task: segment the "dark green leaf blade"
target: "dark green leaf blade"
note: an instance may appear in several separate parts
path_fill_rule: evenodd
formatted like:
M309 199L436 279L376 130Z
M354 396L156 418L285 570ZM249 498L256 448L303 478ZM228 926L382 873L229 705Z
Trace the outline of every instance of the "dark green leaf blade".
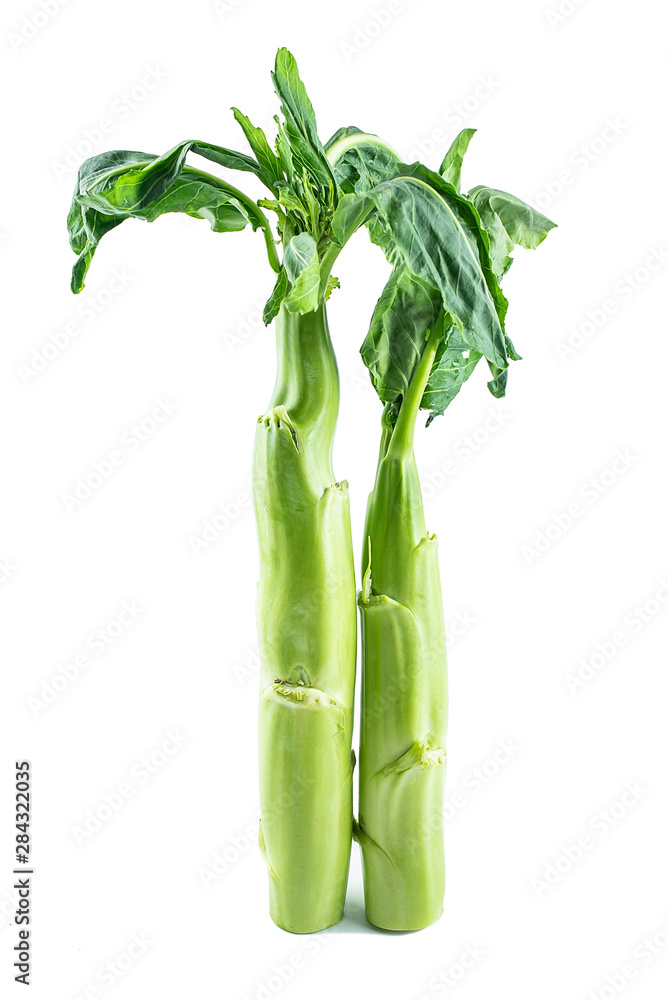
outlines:
M441 298L439 292L400 265L395 267L377 303L361 353L382 403L400 403L423 354L428 336L442 336L419 408L431 410L428 424L438 415L442 414L458 393L483 356L480 352L472 350L457 331L445 323L443 336L440 332L439 314L441 309Z
M80 166L74 193L67 219L67 223L70 246L78 256L72 272L71 289L74 293L80 292L84 286L84 281L98 243L101 237L123 221L123 216L110 215L82 203L79 198L80 193L98 178L118 168L124 168L134 163L149 163L154 157L150 154L136 151L119 150L96 155L88 159Z
M241 231L249 224L255 229L258 224L225 183L192 167L186 166L163 195L141 210L133 214L137 218L141 218L151 222L163 214L181 212L190 216L208 221L213 232L232 232Z
M263 321L265 325L269 325L278 313L289 288L289 281L284 267L281 267L278 273L274 287L270 296L263 310Z
M383 180L394 175L403 163L396 153L376 135L364 133L356 127L352 126L338 130L325 146L329 161L332 163L334 175L342 192L362 194Z
M83 289L86 276L98 244L103 235L120 224L123 220L123 216L109 216L74 201L68 215L68 229L70 237L70 245L77 255L77 260L73 266L70 286L73 293L77 294Z
M240 152L198 140L191 140L184 143L191 151L225 168L253 173L269 187L268 181L263 168L254 158Z
M436 416L442 415L461 389L463 385L471 375L482 356L478 351L470 350L468 346L455 331L451 330L449 336L439 346L421 404L421 408L431 410L427 425L431 423Z
M281 108L286 120L295 132L299 133L309 144L313 150L324 151L317 132L317 125L314 110L298 71L296 60L286 47L281 47L277 52L272 78L277 95L281 101Z
M246 115L236 108L232 108L235 119L242 129L258 163L272 191L277 181L282 181L284 177L280 159L270 146L265 134L261 128L254 126Z
M371 199L408 269L440 292L444 308L470 348L478 351L502 369L508 363L503 325L507 305L491 268L486 234L481 230L478 215L472 205L439 176L418 164L403 168L405 172L378 184L363 197Z
M459 192L461 187L461 171L463 159L473 136L477 130L473 128L465 128L458 134L447 151L439 168L439 174Z
M233 232L242 230L249 222L254 229L261 223L238 198L239 192L220 179L183 164L184 153L176 147L162 157L131 151L116 151L98 156L82 164L68 218L68 228L72 249L79 255L72 274L72 289L76 294L82 290L87 272L101 237L129 217L153 221L165 213L182 212L193 217L207 220L215 232Z
M403 258L409 270L419 274L434 287L440 287L434 273L445 266L443 274L451 273L447 297L443 286L444 308L452 313L455 325L463 329L472 311L448 300L458 289L459 252L470 279L480 287L469 301L469 307L478 302L481 321L477 334L484 342L471 342L470 347L480 351L498 365L507 365L506 348L503 332L507 304L493 269L489 251L489 240L475 206L440 175L417 163L410 165L403 164L386 144L373 135L365 142L365 135L353 126L337 132L328 143L328 152L334 159L334 168L341 190L346 192L333 219L334 232L339 242L344 243L362 222L366 222L372 241L380 246L393 265ZM382 197L397 210L402 199L392 197L389 193L403 187L405 236L413 229L419 235L411 249L419 246L421 229L431 230L429 241L434 252L430 267L428 254L412 263L405 257L386 211L380 211L378 197ZM411 186L416 192L421 185L423 189L419 201L423 208L419 221L412 216L413 208L409 194ZM449 236L449 245L439 251L439 225ZM458 151L463 155L466 138L463 132ZM426 184L433 192L433 203L429 206L429 192L424 190ZM485 308L491 298L496 315ZM337 146L346 150L336 157ZM410 184L409 177L422 184ZM369 210L369 203L376 208L375 212ZM359 199L356 211L355 194ZM474 130L464 130L472 135Z
M489 390L495 398L502 398L506 393L508 377L508 369L500 370L493 365L489 364L490 371L494 377L487 384Z
M535 249L545 238L551 229L556 228L556 224L520 199L506 192L484 186L478 186L469 191L469 196L479 213L483 225L489 235L492 263L496 274L500 277L505 274L512 262L510 251L517 245L527 249Z
M338 243L343 246L353 234L366 220L373 208L372 200L351 193L344 195L338 204L332 216L332 230Z
M141 154L131 151L127 161L119 163L116 156L113 157L114 166L106 172L100 169L101 164L96 164L96 169L83 182L81 172L78 181L79 196L90 206L104 212L121 215L138 211L162 195L172 183L184 165L190 143L182 143L159 156L152 156L146 161L138 160ZM99 161L105 156L93 158Z
M422 279L410 272L403 264L398 264L393 270L374 309L369 330L361 348L362 357L370 373L372 382L383 403L394 403L406 393L413 372L420 361L428 332L435 323L441 308L441 298L439 292Z
M300 76L294 56L285 48L279 48L272 77L275 90L281 102L281 110L285 119L284 129L279 132L279 154L285 170L286 162L289 158L299 177L305 172L319 192L321 200L328 203L335 199L336 185L332 171L318 134L315 113ZM290 151L281 148L287 142Z

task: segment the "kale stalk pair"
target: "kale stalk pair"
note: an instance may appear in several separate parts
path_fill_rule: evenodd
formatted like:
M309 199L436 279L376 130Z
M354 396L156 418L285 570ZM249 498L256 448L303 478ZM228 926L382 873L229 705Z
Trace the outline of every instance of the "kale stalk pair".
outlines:
M504 395L509 361L519 358L503 328L507 304L499 285L514 246L536 247L554 224L513 196L485 186L460 194L461 162L474 130L466 129L456 138L437 173L418 163L407 165L379 138L350 127L339 130L324 147L318 136L314 112L290 52L279 49L272 79L282 107L274 147L240 110L233 109L253 155L190 139L160 156L128 151L107 152L82 163L68 221L70 241L77 256L71 289L79 293L100 238L127 218L150 220L174 211L208 220L214 232L261 230L276 283L263 312L266 325L276 319L277 376L272 399L257 425L253 472L261 571L257 609L261 670L259 725L261 845L269 871L271 916L279 926L294 932L313 932L336 923L343 914L352 836L361 844L367 914L371 924L394 930L419 929L439 918L445 878L442 828L447 702L445 639L436 539L427 533L412 437L420 408L441 415L482 358L490 365L492 394ZM359 598L363 644L359 822L353 821L351 753L356 652L355 584L347 483L335 481L332 448L339 403L338 370L327 323L326 300L338 283L330 272L348 238L364 225L393 268L373 315L361 352L384 408L376 481L368 503ZM224 179L186 164L189 151L229 170L252 172L271 194L257 202ZM276 214L277 242L265 211Z

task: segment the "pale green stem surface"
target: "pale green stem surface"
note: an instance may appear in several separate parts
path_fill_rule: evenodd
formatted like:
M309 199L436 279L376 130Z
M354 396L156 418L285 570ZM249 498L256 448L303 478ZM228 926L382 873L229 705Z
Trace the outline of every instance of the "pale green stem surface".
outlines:
M435 337L428 345L405 397L392 432L384 415L382 440L375 485L368 503L363 561L363 588L358 600L361 611L363 656L360 760L359 827L355 832L362 849L366 914L372 925L391 930L417 930L435 921L442 914L445 879L443 824L446 730L447 726L447 675L444 624L436 538L427 534L419 479L413 451L413 433L418 409L436 349Z
M261 668L259 722L261 841L269 870L270 910L273 920L284 929L305 934L336 924L343 914L352 836L352 733L356 651L355 586L347 484L335 482L331 460L332 442L338 413L339 381L323 302L317 311L300 316L281 309L276 321L278 364L276 384L268 409L258 422L254 459L254 494L261 562L257 607Z

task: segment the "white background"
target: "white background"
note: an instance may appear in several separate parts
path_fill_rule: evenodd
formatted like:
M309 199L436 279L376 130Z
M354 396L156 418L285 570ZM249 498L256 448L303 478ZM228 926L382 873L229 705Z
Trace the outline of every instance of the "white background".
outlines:
M45 19L37 0L11 0L1 13L4 154L0 219L2 293L0 598L3 668L0 779L0 978L3 997L24 994L13 982L13 761L28 756L34 769L33 993L36 998L183 996L253 1000L370 995L399 1000L441 996L563 999L664 996L668 976L666 654L668 567L666 519L665 14L649 0L562 2L484 2L316 3L255 0L160 2L70 0ZM417 444L430 528L438 532L451 645L446 908L442 920L421 934L393 935L371 931L362 917L358 848L354 845L348 916L334 932L300 939L275 928L267 915L266 876L257 850L255 582L258 564L248 485L255 420L270 396L274 372L273 339L257 315L273 284L259 234L213 235L205 223L182 217L127 223L103 240L83 295L71 297L65 220L78 159L111 147L161 152L186 137L246 148L228 109L233 103L270 130L277 107L269 76L276 47L294 50L325 140L341 124L378 132L403 154L436 166L459 127L478 126L464 168L464 186L489 183L532 201L560 224L535 253L520 252L506 282L509 332L525 359L512 367L507 401L493 401L480 374ZM331 299L330 322L341 368L342 401L334 469L350 481L356 542L375 463L380 409L357 353L388 266L361 233L336 263L342 287ZM124 463L70 513L63 498L119 445ZM142 610L101 655L88 642L99 627L111 634L124 601ZM131 794L94 833L81 837L83 823L125 784ZM133 427L149 417L158 400L169 400L174 411L136 448ZM39 708L62 669L83 653L89 665ZM230 522L196 554L193 543L224 505ZM568 685L594 656L589 681Z

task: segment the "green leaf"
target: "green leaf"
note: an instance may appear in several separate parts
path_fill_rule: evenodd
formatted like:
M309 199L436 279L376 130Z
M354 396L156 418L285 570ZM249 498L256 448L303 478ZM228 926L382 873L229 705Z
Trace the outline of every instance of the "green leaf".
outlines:
M219 179L191 167L186 166L163 194L144 207L132 213L133 217L142 218L149 222L153 222L163 214L181 212L190 216L208 221L213 232L226 232L241 231L249 222L254 230L258 225L257 220L250 216L245 207L236 197L236 192Z
M408 269L440 292L444 308L469 348L479 351L502 369L508 362L503 326L507 305L491 267L487 237L481 228L478 215L472 205L439 176L418 164L402 168L405 172L378 184L364 195L378 210L383 226L391 235L393 243Z
M270 146L265 134L262 129L253 125L248 118L238 108L232 108L235 119L241 127L260 167L265 178L265 182L273 190L277 181L283 181L284 177L280 159Z
M506 395L508 376L508 370L499 370L494 366L490 364L489 367L494 378L487 383L488 389L495 398L500 398Z
M121 223L124 218L116 216L109 216L75 202L73 202L68 214L68 227L71 248L78 254L77 260L72 269L71 289L76 295L83 289L88 270L98 244L102 236Z
M152 158L148 153L127 151L116 151L99 155L86 160L80 167L74 195L68 214L67 221L69 240L72 249L79 257L73 268L71 287L73 292L78 293L84 286L84 280L97 245L101 237L123 221L123 217L113 216L82 204L78 198L79 191L87 183L92 183L96 176L104 174L115 167L136 162L144 163Z
M492 265L496 274L500 277L504 275L513 261L509 253L517 245L527 249L535 249L545 238L550 230L556 227L555 223L516 197L504 191L483 186L478 186L469 191L469 196L479 213L483 225L489 236Z
M318 135L315 114L311 103L299 74L296 59L285 47L278 49L275 62L275 67L272 78L277 95L281 101L281 110L291 131L302 136L314 152L325 154Z
M116 199L117 207L130 208L153 201L165 190L182 169L188 152L193 152L226 168L252 172L262 179L262 171L256 160L241 153L197 140L186 140L159 156L135 153L131 151L116 151L93 157L80 167L79 182L85 180L90 188L94 185L101 193L113 189L113 193L105 196L107 201ZM138 164L136 173L128 168L132 157L137 157L146 155L146 163ZM109 157L109 167L104 169L105 159ZM90 163L85 174L80 173Z
M471 349L446 319L443 335L439 333L440 293L400 265L395 267L375 308L368 333L361 350L363 359L370 372L372 381L383 403L400 403L424 352L428 336L441 336L430 375L419 408L431 410L428 425L438 415L442 414L458 393L482 357L481 353Z
M473 128L466 128L461 131L454 140L445 155L438 171L443 178L454 186L459 193L461 186L461 171L463 159L470 143L471 139L477 130Z
M273 116L277 126L277 138L276 143L277 151L282 170L289 182L292 182L294 178L294 165L289 141L286 135L285 130L278 116Z
M427 427L436 416L442 414L459 392L464 383L471 375L483 355L469 348L456 331L452 330L447 338L439 346L421 404L421 408L430 410Z
M269 325L273 319L278 313L288 291L289 285L289 281L284 267L281 267L277 276L273 291L264 308L263 313L263 321L265 325Z
M197 140L192 140L181 144L188 147L193 152L228 169L240 170L254 173L263 183L267 184L263 169L255 159L239 152Z
M183 168L189 144L182 143L160 156L151 156L144 162L137 160L140 154L131 152L128 160L119 164L115 153L112 168L104 172L102 162L96 162L92 171L86 175L85 186L81 184L81 172L79 176L79 195L84 197L90 207L120 215L141 210L163 194ZM102 161L105 154L92 159Z
M478 186L468 193L478 212L489 238L492 266L499 279L507 272L513 261L510 253L517 244L527 249L534 249L544 240L548 233L556 224L521 200L506 192L483 186ZM487 384L490 392L497 398L504 396L507 388L508 370L489 363L490 371L493 377ZM511 360L522 360L506 333L506 351Z
M295 194L293 188L289 186L286 182L281 182L278 188L278 202L284 208L289 211L295 212L300 215L305 219L306 208L301 201Z
M280 147L288 143L292 162L299 177L305 171L320 194L320 200L329 204L335 199L336 187L332 171L317 132L317 124L312 105L299 75L295 59L286 48L280 48L277 53L274 72L272 78L276 92L281 102L281 110L286 120L282 137L279 131L279 155L284 166L288 158L286 150Z
M337 277L330 274L328 277L324 296L326 301L328 301L333 291L341 287L340 281Z
M362 132L353 126L337 130L325 147L329 161L332 163L334 175L342 192L362 194L383 180L395 174L402 164L397 154L376 135Z
M294 313L306 313L314 311L318 307L320 291L320 269L316 242L309 233L303 232L293 237L284 252L284 267L292 288L283 301L287 310Z
M393 158L385 144L352 128L340 129L326 145L341 189L346 192L335 220L335 236L343 243L363 220L374 243L380 245L394 269L374 313L362 353L382 401L396 408L414 373L426 341L430 319L424 316L425 287L431 289L446 311L444 338L438 347L434 363L420 406L431 410L430 422L448 406L484 355L493 377L487 386L495 396L506 393L508 359L521 359L504 330L507 302L497 281L506 268L499 266L499 248L503 258L507 254L508 228L514 240L535 246L553 225L545 217L527 216L526 207L518 199L500 200L501 192L493 191L494 211L482 188L476 189L479 205L459 193L462 160L475 130L466 128L455 138L441 165L442 177L419 164L407 166ZM431 204L424 192L416 199L403 179L412 177L432 188L438 204ZM384 205L377 195L385 190ZM490 299L497 319L490 311Z
M360 129L355 126L348 126L344 127L341 127L328 139L324 145L324 149L328 154L328 158L332 163L332 159L329 154L333 147L337 144L340 139L343 139L353 135L360 135L364 134L361 129Z
M395 267L378 300L371 321L369 330L361 349L362 358L370 373L372 381L382 403L394 403L406 393L412 375L422 355L428 331L433 327L441 308L441 298L439 292L422 279L411 273L402 263Z
M233 232L243 230L249 222L255 230L261 223L252 203L246 203L245 196L224 181L183 164L185 153L179 146L160 157L133 151L115 151L94 157L82 164L68 218L68 227L72 249L79 255L72 274L72 290L77 294L84 286L85 277L98 244L103 235L128 218L138 218L151 222L165 213L182 212L193 217L207 220L215 232Z
M349 224L347 230L341 225L341 236L347 236L371 201L377 210L365 219L372 241L380 245L395 268L378 303L362 353L382 401L396 405L412 378L424 350L428 333L440 308L446 311L444 339L437 350L433 368L419 406L432 410L428 423L447 408L482 357L486 357L494 378L489 385L492 392L504 392L509 357L519 358L503 329L507 305L493 270L488 239L475 206L456 191L453 185L419 164L395 166L395 175L368 189L367 178L371 175L359 173L355 186L361 194L343 196L341 214ZM355 217L356 196L359 208Z
M463 130L451 146L442 163L444 178L419 164L403 165L382 141L351 127L339 130L326 145L341 190L346 192L333 218L333 228L337 240L343 244L363 221L373 242L379 245L395 268L378 304L362 352L382 401L395 404L410 381L426 341L429 322L423 318L424 289L417 274L452 316L447 319L453 327L438 349L433 370L420 405L432 411L429 422L446 408L484 355L494 376L489 389L500 394L506 387L508 358L520 359L504 329L507 306L491 261L489 237L474 204L458 192L463 157L475 129ZM392 198L393 211L381 211L377 191L397 188L400 178L412 177L431 187L438 202L430 205L429 193L423 193L415 204L405 190L402 209L400 199ZM460 264L469 279L460 286ZM441 226L448 238L440 244L439 230ZM427 253L420 252L424 236L428 242ZM439 271L448 280L439 280Z
M343 246L353 234L366 220L373 208L372 200L351 193L344 196L339 202L332 216L331 224L334 235L338 243Z
M377 136L363 132L354 126L338 129L326 145L326 151L332 165L339 188L344 194L332 218L332 229L337 240L342 246L362 223L366 224L371 241L380 247L392 265L401 263L401 256L398 252L391 234L374 207L370 199L365 201L363 195L382 181L394 176L404 168L397 154Z
M439 175L418 163L408 166L402 163L391 149L377 137L362 133L353 126L337 131L327 144L328 154L333 160L335 173L341 190L346 192L333 217L333 230L338 241L343 244L364 220L372 241L381 247L389 261L394 265L404 259L387 213L380 212L374 198L368 197L371 191L379 192L384 184L397 184L400 177L412 177L427 184L433 189L440 206L435 217L448 226L454 221L460 238L467 239L474 253L473 272L481 273L496 311L498 325L491 316L489 326L491 336L487 336L484 343L472 342L469 347L478 349L497 364L506 364L503 330L507 304L494 273L489 253L489 241L476 208L447 181ZM456 169L475 130L462 131L445 159ZM467 319L455 308L453 314L455 325L463 329ZM439 286L433 275L419 271L432 286ZM451 239L451 249L458 257L459 251ZM444 220L443 208L454 217ZM450 305L444 297L444 307L450 311ZM456 269L457 261L452 259L450 266ZM434 232L434 244L438 242L438 233ZM417 269L406 260L409 270ZM408 228L415 221L408 218ZM409 203L407 211L409 215L412 209ZM472 256L464 252L464 258Z

